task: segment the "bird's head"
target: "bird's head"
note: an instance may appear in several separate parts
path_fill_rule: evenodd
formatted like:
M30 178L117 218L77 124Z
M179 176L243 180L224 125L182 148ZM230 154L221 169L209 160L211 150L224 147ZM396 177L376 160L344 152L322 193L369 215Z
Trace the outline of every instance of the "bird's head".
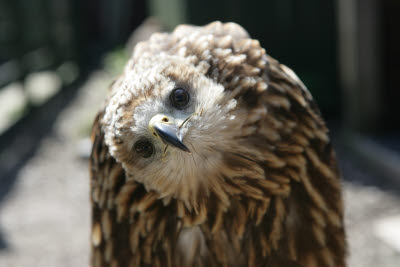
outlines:
M237 106L236 100L231 97L229 92L225 91L223 86L205 75L208 67L200 64L195 65L190 58L160 54L156 57L144 56L134 62L129 62L122 76L112 86L110 99L103 120L106 142L109 147L111 155L121 162L128 175L128 179L133 179L144 184L148 190L155 190L163 197L171 197L181 199L188 203L195 201L200 192L204 195L219 180L223 180L225 175L223 172L226 153L237 150L239 145L237 139L241 132L243 123L242 112Z

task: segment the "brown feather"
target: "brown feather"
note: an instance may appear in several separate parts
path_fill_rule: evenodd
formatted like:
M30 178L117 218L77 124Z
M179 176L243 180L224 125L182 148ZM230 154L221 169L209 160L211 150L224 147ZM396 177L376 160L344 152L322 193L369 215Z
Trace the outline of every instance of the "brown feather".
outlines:
M92 266L297 266L345 266L346 249L340 179L335 158L329 140L328 131L310 94L291 70L266 54L257 40L252 40L242 28L235 24L222 24L217 22L204 27L180 26L171 34L156 34L148 42L140 43L126 69L133 69L136 61L146 53L158 55L161 51L173 55L178 55L181 47L185 48L184 57L193 56L191 63L204 73L188 73L177 64L167 68L176 68L176 72L168 74L169 78L185 85L191 80L203 76L223 86L226 96L237 101L236 116L243 126L235 140L238 146L236 151L220 151L216 146L212 153L221 153L220 166L211 178L207 177L190 190L183 185L171 183L165 186L168 177L159 177L156 189L151 189L144 177L137 177L129 167L136 162L124 136L105 137L107 108L113 105L111 99L123 85L122 79L115 82L105 107L96 117L92 132L93 147L90 162L92 217ZM127 100L120 108L127 110L140 105L155 95L155 85L148 82L149 91ZM122 125L131 123L132 114L126 112L118 122ZM185 39L186 34L198 33L195 39ZM109 146L110 141L121 149L114 150ZM201 154L196 146L195 156L201 159ZM202 116L209 115L207 110L201 110ZM122 129L122 134L130 135L129 131Z

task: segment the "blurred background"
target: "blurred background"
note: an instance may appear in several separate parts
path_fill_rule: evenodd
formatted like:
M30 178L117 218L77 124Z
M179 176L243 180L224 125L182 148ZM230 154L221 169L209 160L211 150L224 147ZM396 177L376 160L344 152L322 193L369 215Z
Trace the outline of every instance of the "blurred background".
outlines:
M177 24L186 23L202 25L215 20L236 22L245 27L252 37L259 40L268 53L295 71L315 97L330 128L343 176L349 248L349 266L400 266L400 107L398 103L400 96L400 37L398 30L400 26L400 0L310 0L306 1L286 0L223 0L219 1L159 0L0 0L0 266L88 266L90 216L87 160L90 149L89 133L93 119L105 96L108 86L121 70L136 43L157 31L171 31Z

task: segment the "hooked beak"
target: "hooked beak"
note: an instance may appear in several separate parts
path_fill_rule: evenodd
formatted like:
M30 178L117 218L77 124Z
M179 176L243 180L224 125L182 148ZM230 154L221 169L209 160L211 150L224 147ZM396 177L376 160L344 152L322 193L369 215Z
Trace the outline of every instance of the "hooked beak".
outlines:
M184 145L182 141L182 137L179 133L179 128L175 125L169 122L168 118L165 116L155 115L150 121L149 126L149 130L154 134L158 136L164 144L170 145L180 149L181 150L190 153L190 150Z

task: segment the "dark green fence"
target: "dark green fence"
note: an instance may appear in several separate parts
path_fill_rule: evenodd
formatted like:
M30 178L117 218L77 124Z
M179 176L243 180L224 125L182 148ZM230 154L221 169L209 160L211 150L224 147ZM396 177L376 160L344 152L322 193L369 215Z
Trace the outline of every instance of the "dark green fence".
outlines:
M76 59L77 55L77 35L75 22L76 14L72 5L73 1L61 0L56 1L34 0L2 0L0 3L0 68L2 73L0 76L0 86L17 79L23 78L27 73L54 67L66 60Z
M101 54L108 49L125 42L129 35L143 20L146 14L146 0L115 0L111 1L105 0L0 0L0 87L14 80L21 79L28 73L56 67L63 62L72 60L77 62L81 65L92 61L101 60Z

